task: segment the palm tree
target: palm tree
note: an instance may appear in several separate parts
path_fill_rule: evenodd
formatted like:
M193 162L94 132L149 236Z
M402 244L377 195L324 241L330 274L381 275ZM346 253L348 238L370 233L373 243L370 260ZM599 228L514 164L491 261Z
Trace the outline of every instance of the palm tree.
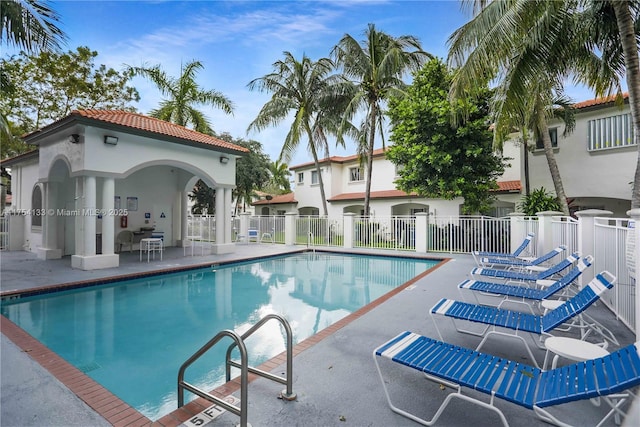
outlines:
M192 126L194 130L207 134L212 134L213 130L209 121L203 113L194 107L197 105L209 105L220 109L227 114L233 114L233 104L229 99L219 92L214 90L204 90L199 87L195 80L197 72L204 67L201 62L194 60L181 67L181 73L179 78L169 77L158 65L151 67L127 67L132 76L144 76L153 82L167 99L162 100L159 107L150 112L150 116L184 126Z
M58 50L66 38L65 33L56 25L59 21L59 15L45 4L47 2L36 0L2 0L2 7L0 7L0 44L6 44L16 46L29 52L35 52L40 50L51 51ZM3 40L6 34L7 41Z
M304 54L299 62L290 52L284 52L284 59L276 61L273 65L273 72L262 77L252 80L248 85L249 89L272 93L272 97L262 108L255 119L250 123L248 130L262 130L268 127L277 125L293 113L293 121L284 141L279 160L289 162L293 154L298 147L303 136L306 135L308 142L308 148L313 158L322 200L324 216L328 214L324 185L319 160L319 154L328 155L327 133L334 133L337 114L335 110L340 104L340 95L333 89L338 86L336 76L331 74L335 67L330 59L322 58L314 62Z
M276 160L270 164L269 169L271 176L271 186L278 191L281 192L283 191L287 193L291 191L289 179L291 173L286 163Z
M59 21L59 16L56 12L45 5L43 1L33 0L2 0L0 10L0 46L7 44L21 48L28 52L35 52L39 50L51 51L58 50L66 38L65 33L56 25ZM4 144L11 143L15 144L17 139L11 131L11 125L3 111L0 115L0 140L4 141ZM8 175L3 167L3 172L0 185L0 213L4 212L6 197L6 187L4 182ZM0 69L0 94L5 94L12 90L12 85L4 71Z
M552 116L554 95L562 95L562 83L571 72L575 79L588 83L600 93L620 88L614 68L590 51L587 41L589 36L585 30L582 13L578 11L576 1L553 2L528 0L516 0L511 2L497 1L484 5L471 21L454 32L450 38L449 64L458 68L452 85L451 96L454 100L479 83L497 78L498 84L493 105L495 124L496 147L500 146L502 137L513 127L513 118L522 118L521 126L533 126L534 133L542 139L550 172L563 212L568 215L569 211L562 182L548 134L547 120Z
M407 72L417 70L431 55L422 50L419 40L415 37L406 35L395 38L383 32L378 32L373 24L369 24L365 34L365 39L361 44L347 33L332 50L331 54L347 79L351 79L355 89L345 113L345 118L350 120L360 111L365 111L365 117L359 129L358 146L358 153L361 159L366 160L366 176L364 210L364 216L369 216L373 153L377 131L379 131L384 145L383 120L385 103L392 96L402 96L406 85L402 79Z
M632 192L631 209L640 208L640 61L639 57L640 43L640 38L637 34L640 24L640 4L637 0L632 2L620 1L610 1L609 3L614 10L620 44L616 45L622 47L622 51L626 70L626 78L629 95L629 101L633 125L635 143L638 148L638 159ZM632 7L635 14L635 25L632 13ZM616 42L610 45L615 48Z

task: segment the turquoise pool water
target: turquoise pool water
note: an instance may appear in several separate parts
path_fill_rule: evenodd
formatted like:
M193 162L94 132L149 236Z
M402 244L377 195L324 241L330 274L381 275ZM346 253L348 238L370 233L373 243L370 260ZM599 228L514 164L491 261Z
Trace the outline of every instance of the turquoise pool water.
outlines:
M279 313L291 323L295 344L316 333L436 265L438 261L406 258L363 256L323 253L304 253L293 255L154 276L2 302L2 314L113 393L151 419L156 420L177 408L176 380L179 367L191 355L222 329L246 330L268 313ZM227 347L224 343L215 347L187 371L186 380L206 389L213 389L224 382L224 353ZM285 350L285 337L277 322L269 322L246 342L251 365L256 366ZM186 393L187 400L194 396Z

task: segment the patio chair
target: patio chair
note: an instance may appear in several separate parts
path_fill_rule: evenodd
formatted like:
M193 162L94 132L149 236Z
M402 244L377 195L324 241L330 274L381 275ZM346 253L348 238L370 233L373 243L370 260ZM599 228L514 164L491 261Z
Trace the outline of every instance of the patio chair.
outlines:
M534 237L535 237L535 233L528 233L524 240L520 245L514 252L510 253L493 252L483 251L472 251L472 254L478 265L480 265L478 261L478 257L494 257L513 258L517 258L521 256L525 250L529 245Z
M640 341L620 349L604 357L580 362L546 371L514 361L439 341L407 331L400 334L373 351L373 357L387 401L392 411L428 427L435 423L454 397L490 410L498 415L504 426L509 427L504 413L494 404L495 398L507 401L531 410L544 421L558 425L566 425L545 409L558 405L601 396L612 408L597 425L601 425L612 415L625 415L621 409L632 393L626 391L640 384ZM394 405L387 384L392 382L394 378L384 379L379 361L384 359L412 368L422 373L430 380L456 390L446 397L431 420L426 420ZM488 403L464 392L463 387L475 390L490 396Z
M473 280L468 279L460 283L457 287L461 290L467 290L474 291L473 294L478 302L477 294L489 295L496 297L502 297L502 301L506 301L523 302L529 304L526 300L529 300L537 302L548 299L564 290L579 277L586 268L590 267L594 258L590 255L580 259L575 267L571 269L568 273L556 281L546 280L541 282L542 287L531 287Z
M132 252L133 248L134 235L132 231L128 230L123 230L116 236L116 243L118 246L118 252L122 252L122 247L128 245L129 247L129 252Z
M522 272L499 269L491 269L478 267L471 270L471 275L475 277L480 276L490 277L507 281L534 282L538 280L549 279L572 265L580 258L578 252L572 254L560 262L548 268L545 268L536 272ZM527 269L538 269L534 267L527 267Z
M480 258L480 267L487 268L492 268L521 269L532 266L540 266L566 250L566 245L561 245L556 248L541 256L532 260L528 260L517 258L486 257Z
M613 287L616 277L604 270L575 295L554 309L549 311L543 315L538 315L527 312L503 309L497 307L474 304L443 298L430 310L431 316L441 341L443 339L434 316L439 315L451 318L457 331L483 337L476 350L480 350L490 336L497 335L515 339L522 342L532 361L537 364L530 347L525 340L519 333L526 332L530 334L533 340L541 348L539 341L534 338L536 334L541 339L548 336L557 328L578 316L598 299L603 292ZM593 332L599 334L604 340L618 344L615 336L607 329L599 323L589 323L582 321L580 326L582 331L581 339L585 339ZM479 332L460 328L455 323L456 319L484 324L484 329Z

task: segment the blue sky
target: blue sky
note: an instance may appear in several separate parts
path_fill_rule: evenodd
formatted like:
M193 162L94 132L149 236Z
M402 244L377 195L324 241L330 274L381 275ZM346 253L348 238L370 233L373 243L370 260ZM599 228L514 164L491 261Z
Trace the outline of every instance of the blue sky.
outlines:
M195 59L201 61L204 67L197 80L202 88L219 90L234 102L235 114L229 116L216 109L202 108L217 132L229 132L232 136L254 139L262 143L267 154L274 160L278 157L289 123L285 122L279 127L247 134L245 129L271 95L248 91L247 83L272 71L271 65L282 57L282 52L289 51L299 59L303 53L313 59L328 56L331 49L346 32L360 40L369 23L374 23L378 29L394 36L411 35L419 38L425 51L445 59L447 51L446 43L450 34L468 20L469 12L461 10L460 1L384 1L380 0L304 1L244 1L236 0L180 1L86 1L52 1L51 6L61 15L61 27L69 37L65 50L72 50L81 45L98 51L97 63L120 70L126 64L135 66L159 64L171 76L179 76L181 64ZM154 86L140 77L133 81L142 98L136 106L144 115L159 104L161 96ZM304 141L290 164L302 163L310 160ZM590 93L583 89L568 90L576 101L591 98ZM330 147L332 155L354 154L356 148L352 145L343 150Z

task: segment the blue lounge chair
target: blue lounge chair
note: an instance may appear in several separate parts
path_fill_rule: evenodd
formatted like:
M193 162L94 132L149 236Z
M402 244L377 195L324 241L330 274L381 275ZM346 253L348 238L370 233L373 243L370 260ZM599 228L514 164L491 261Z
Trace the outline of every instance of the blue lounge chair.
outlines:
M566 245L561 245L540 257L531 260L527 260L518 258L485 257L480 258L480 267L489 268L501 268L512 269L516 268L520 269L531 266L538 266L543 264L566 250Z
M495 257L512 258L516 258L522 255L525 250L529 245L534 237L535 237L535 233L528 233L524 240L520 245L514 252L510 253L491 252L485 251L472 251L472 254L478 265L480 265L478 262L479 257Z
M550 298L562 290L564 290L581 275L583 271L591 265L594 259L590 255L579 260L576 266L565 275L559 279L542 288L498 283L483 281L472 280L468 279L460 283L458 286L460 290L478 291L473 294L475 295L479 293L504 297L504 300L516 298L522 301L527 300L540 301Z
M507 281L526 281L533 282L540 280L548 279L574 264L579 258L579 253L573 253L562 261L546 269L536 272L522 272L499 269L477 268L472 269L471 274L473 276L481 276L490 277Z
M550 336L553 330L579 315L597 300L603 292L613 287L616 277L604 270L574 296L557 307L543 315L537 315L525 312L463 302L444 298L431 308L431 316L441 341L442 337L434 315L441 315L451 318L457 331L484 337L476 350L480 350L484 344L491 335L499 335L517 339L522 342L532 361L537 364L530 347L519 332L528 332L536 343L535 335L542 336ZM585 322L584 327L589 329L581 338L585 338L591 332L598 333L601 337L610 342L617 343L614 335L600 324L589 324ZM484 324L485 328L480 332L457 328L456 319Z
M612 408L601 421L599 425L612 415L622 413L621 408L630 394L621 393L640 384L640 341L601 358L580 362L546 371L517 362L439 341L410 332L404 332L372 351L373 357L389 405L391 410L416 422L429 426L435 423L454 397L494 411L500 418L504 426L508 427L508 423L502 411L494 405L494 398L505 400L531 410L546 422L566 426L546 409L556 405L602 396ZM391 379L385 380L378 359L387 359L421 372L429 379L457 391L449 393L431 420L421 418L395 406L391 399L387 384ZM489 403L463 393L463 387L476 390L490 396ZM615 400L607 397L615 394Z

